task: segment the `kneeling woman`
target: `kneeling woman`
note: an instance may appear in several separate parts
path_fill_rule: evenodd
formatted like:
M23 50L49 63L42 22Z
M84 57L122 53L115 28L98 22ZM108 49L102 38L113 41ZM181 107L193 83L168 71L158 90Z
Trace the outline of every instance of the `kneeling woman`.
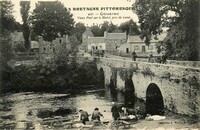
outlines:
M100 121L100 116L102 116L102 117L104 116L100 113L98 108L95 108L92 114L92 118L91 116L92 120L96 120Z

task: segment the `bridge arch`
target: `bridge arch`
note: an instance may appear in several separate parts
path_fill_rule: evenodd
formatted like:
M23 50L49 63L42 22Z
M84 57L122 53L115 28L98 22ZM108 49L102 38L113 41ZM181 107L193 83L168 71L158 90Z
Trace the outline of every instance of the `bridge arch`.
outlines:
M104 88L105 86L105 77L103 68L100 68L98 72L98 80L99 84L98 82L99 87Z
M146 113L153 115L163 115L164 113L164 103L162 94L159 88L155 83L151 83L147 88L146 93Z
M135 102L135 89L132 79L127 79L125 82L125 95L124 93L125 100L125 104L129 106L133 106Z

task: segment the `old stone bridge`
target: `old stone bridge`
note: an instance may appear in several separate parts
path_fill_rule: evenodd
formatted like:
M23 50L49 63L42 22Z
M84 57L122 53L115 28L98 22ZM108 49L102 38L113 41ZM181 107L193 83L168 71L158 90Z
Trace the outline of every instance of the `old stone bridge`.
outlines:
M144 101L146 105L145 109L146 113L155 114L162 114L163 110L165 109L181 114L199 117L200 113L200 73L199 62L173 62L166 64L152 63L136 61L114 58L95 58L94 60L96 63L100 73L105 85L116 90L121 91L129 91L129 95L131 94Z

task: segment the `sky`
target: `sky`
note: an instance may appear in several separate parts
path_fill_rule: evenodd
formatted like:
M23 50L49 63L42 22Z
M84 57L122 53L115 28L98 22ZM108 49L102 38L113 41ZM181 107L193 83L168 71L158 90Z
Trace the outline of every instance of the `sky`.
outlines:
M131 7L135 0L57 0L64 4L67 9L71 9L71 11L70 11L73 15L73 17L76 23L79 22L81 22L85 24L86 25L90 26L94 24L100 24L104 22L102 21L108 21L113 23L114 24L120 24L131 19L133 19L133 21L138 22L138 19L136 14L131 10L111 10L113 9L104 10L105 8L103 7ZM22 23L20 12L20 7L19 3L23 0L11 0L14 5L14 12L13 14L16 20L17 21L21 23ZM77 10L78 7L79 9L82 8L83 9L85 7L94 7L99 10L92 10L94 11L88 10L83 11ZM29 0L31 1L31 6L30 13L32 12L35 7L35 4L36 2L37 4L38 0ZM47 1L47 0L40 0L38 1ZM54 0L48 0L49 1L56 1ZM75 10L73 9L75 8L77 9Z

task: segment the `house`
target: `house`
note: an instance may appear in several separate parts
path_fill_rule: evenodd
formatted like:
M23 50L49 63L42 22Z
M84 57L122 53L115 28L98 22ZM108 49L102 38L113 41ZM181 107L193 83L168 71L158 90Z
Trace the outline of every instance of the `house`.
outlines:
M106 45L106 51L110 52L112 54L116 54L117 52L119 47L125 43L126 43L127 38L126 33L127 32L121 33L109 33L105 31L104 34L105 41Z
M144 41L141 39L139 35L135 35L135 36L128 35L128 38L126 43L121 45L118 49L118 54L122 56L130 56L133 51L135 51L137 55L143 57L143 56L145 57L149 55L149 53L151 53L155 56L158 55L156 47L156 44L164 39L166 35L166 33L159 35L157 40L153 39L151 41L149 46L145 45Z
M121 33L109 33L105 31L104 34L104 36L100 37L94 37L92 32L91 32L90 28L87 27L85 32L82 35L82 39L83 37L82 42L83 40L82 46L84 45L88 48L84 49L89 52L94 52L96 50L103 50L109 53L117 53L117 50L122 44L126 43L127 38L126 33L127 32Z
M51 42L47 41L44 41L42 37L40 35L38 39L39 45L39 53L42 54L52 54L61 52L61 50L70 50L71 48L71 46L67 36L63 35L65 36L57 38Z
M17 49L17 45L18 47L21 46L19 47L24 48L24 43L25 41L23 36L23 32L13 32L15 33L11 33L11 35L12 47L14 52L17 52L23 49Z
M24 40L25 41L23 36L23 32L13 32L15 33L11 33L11 37L13 44L24 44Z
M88 27L86 27L86 29L82 35L82 43L79 47L79 50L83 50L87 51L88 49L88 38L90 37L94 37L93 33L92 33L90 28Z
M39 43L36 41L31 41L31 46L30 51L33 52L39 52Z

